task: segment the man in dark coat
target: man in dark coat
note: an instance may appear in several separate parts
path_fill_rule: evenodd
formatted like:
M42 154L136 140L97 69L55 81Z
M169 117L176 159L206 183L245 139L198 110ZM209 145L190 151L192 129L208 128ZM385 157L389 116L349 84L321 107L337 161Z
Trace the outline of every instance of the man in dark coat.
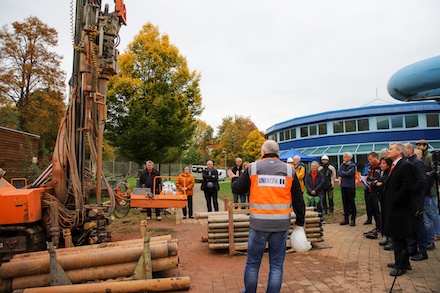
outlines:
M337 172L338 177L341 177L340 182L341 192L343 204L344 214L344 221L340 222L340 225L346 225L350 223L350 226L355 226L356 214L355 194L356 190L356 164L352 161L353 155L349 152L345 152L343 155L343 163L339 168ZM348 221L351 214L351 222Z
M412 256L411 260L418 261L423 260L428 258L427 253L427 246L428 242L427 237L427 231L424 222L423 213L421 213L424 209L425 189L427 178L425 164L422 160L418 158L414 152L414 145L411 143L405 143L406 151L406 156L409 162L413 164L415 171L415 178L416 182L413 197L413 205L415 221L415 234L411 238L409 244L409 256Z
M394 244L394 249L395 263L388 266L393 267L390 276L399 276L405 274L407 269L410 269L408 250L408 239L410 238L414 223L413 218L412 198L415 185L415 176L414 167L411 163L404 159L406 151L405 146L401 143L391 143L390 148L388 152L388 156L393 162L390 172L384 183L384 193L382 205L382 217L383 233L387 236L393 238Z
M308 196L308 207L312 206L317 208L318 212L322 212L322 189L324 182L324 175L320 172L318 172L318 163L315 161L311 163L311 171L306 174L305 179L305 185L307 190Z
M158 194L160 191L159 186L163 185L162 184L161 178L159 178L155 181L154 177L160 176L159 172L152 167L154 167L154 163L150 160L146 162L146 168L142 173L139 182L140 187L145 188L150 188L152 193ZM161 219L160 212L160 208L155 208L156 218L159 222ZM151 208L147 208L147 220L151 219L152 212ZM155 190L153 193L153 184L155 186Z
M203 170L202 175L203 175L203 179L202 183L201 188L204 192L207 205L208 212L212 212L211 200L213 204L215 212L219 210L218 206L217 195L219 189L218 176L218 171L213 168L213 162L208 160L207 165L207 169Z

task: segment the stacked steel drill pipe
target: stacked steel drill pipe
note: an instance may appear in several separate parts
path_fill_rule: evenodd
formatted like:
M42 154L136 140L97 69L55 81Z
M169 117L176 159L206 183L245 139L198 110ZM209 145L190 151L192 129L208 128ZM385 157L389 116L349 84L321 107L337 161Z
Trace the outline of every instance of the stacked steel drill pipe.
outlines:
M83 282L133 276L141 256L144 251L144 239L131 240L87 246L60 249L56 250L57 262L61 265L70 281L74 284L78 284ZM42 287L50 285L50 257L48 251L41 251L32 253L17 255L9 262L3 264L0 268L0 278L2 282L0 293L33 287ZM164 236L152 237L150 241L151 267L153 272L157 272L177 268L179 263L178 252L178 244L176 240L171 240L171 235Z
M208 216L208 234L207 238L210 249L226 249L230 247L229 216L226 212L218 212ZM247 246L249 231L249 215L241 214L236 214L234 210L232 227L234 227L233 233L235 250L246 250ZM314 243L323 241L322 235L323 237L322 219L318 213L308 209L305 215L305 230L308 241ZM287 247L290 247L290 234L293 230L293 226L296 219L295 213L291 213L291 226L289 231L289 235L287 239Z

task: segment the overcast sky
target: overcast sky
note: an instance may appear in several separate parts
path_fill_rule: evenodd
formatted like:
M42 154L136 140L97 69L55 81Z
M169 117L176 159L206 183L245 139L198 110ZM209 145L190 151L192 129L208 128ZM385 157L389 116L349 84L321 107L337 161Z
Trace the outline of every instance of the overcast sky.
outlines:
M201 73L201 91L205 109L200 118L216 129L221 123L223 117L234 114L251 117L258 128L263 131L277 123L297 117L333 110L360 107L376 98L376 88L380 99L392 102L399 102L390 97L386 90L388 79L398 70L410 64L439 54L440 42L440 0L417 1L399 0L388 1L380 0L361 1L351 0L338 1L318 0L233 1L185 0L125 0L128 25L120 30L121 43L118 50L123 51L145 23L150 22L159 27L160 31L169 35L171 41L188 60L189 68ZM1 25L23 20L33 14L59 32L59 45L55 50L64 57L63 68L69 79L72 69L72 45L70 29L70 0L16 0L4 2L0 13ZM110 4L110 11L114 10L113 1L102 1Z

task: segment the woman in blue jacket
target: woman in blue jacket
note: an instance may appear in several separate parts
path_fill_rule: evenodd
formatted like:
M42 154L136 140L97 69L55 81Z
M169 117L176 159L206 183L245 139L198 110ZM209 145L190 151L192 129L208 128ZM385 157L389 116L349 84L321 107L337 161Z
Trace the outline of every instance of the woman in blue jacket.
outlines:
M356 174L356 164L352 160L353 156L350 152L346 152L343 156L344 163L340 166L337 173L340 178L340 184L343 203L344 215L344 220L339 225L345 225L350 224L350 226L355 226L356 213L355 198L355 190L356 184L355 180ZM349 217L351 214L351 222L349 222Z

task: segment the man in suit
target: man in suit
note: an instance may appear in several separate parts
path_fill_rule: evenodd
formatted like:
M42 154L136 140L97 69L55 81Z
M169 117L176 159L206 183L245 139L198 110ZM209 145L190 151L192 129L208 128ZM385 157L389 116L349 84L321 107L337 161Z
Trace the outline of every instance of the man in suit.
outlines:
M415 174L414 167L411 163L404 159L406 152L405 146L401 143L391 143L388 153L388 156L393 162L390 172L384 183L384 194L382 204L382 217L383 233L387 236L393 238L394 244L394 249L395 263L387 265L394 268L389 275L394 276L400 276L406 273L406 269L410 269L408 250L408 239L411 238L414 224L413 211L413 203L412 199L415 186Z
M405 143L406 151L406 156L409 162L413 164L415 172L415 182L416 180L415 189L413 195L413 205L415 221L415 233L411 238L409 244L409 256L412 256L411 260L416 261L420 261L428 258L427 251L427 246L428 242L427 237L427 232L425 227L423 215L422 211L424 210L425 189L427 178L425 163L420 159L417 156L414 152L414 145L411 143Z
M203 179L202 183L201 188L204 192L207 205L208 212L212 212L211 200L214 206L214 210L217 211L219 210L218 206L217 195L219 189L218 176L218 172L217 170L213 168L213 162L208 160L207 165L207 169L203 170L202 175L203 175Z

